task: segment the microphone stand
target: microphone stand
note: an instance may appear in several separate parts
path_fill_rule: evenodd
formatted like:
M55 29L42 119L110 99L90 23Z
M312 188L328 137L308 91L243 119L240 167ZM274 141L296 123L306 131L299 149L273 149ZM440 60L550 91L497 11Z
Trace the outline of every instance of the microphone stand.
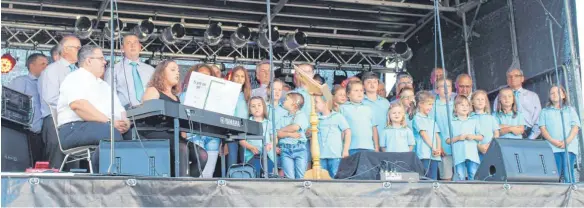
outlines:
M271 37L272 37L271 22L271 5L269 0L266 0L266 11L267 19L268 39L271 41L268 41L269 45L269 52L270 76L270 81L268 84L272 84L270 91L270 98L274 100L274 89L273 84L275 77L273 66L273 53ZM272 106L270 110L271 117L272 131L272 151L275 158L273 162L274 166L273 167L273 171L274 175L278 175L278 163L277 154L275 142L277 138L277 134L275 124L275 108L278 106ZM267 157L266 157L263 162L265 168L268 169ZM272 100L272 105L274 105L274 103ZM267 155L267 150L265 154Z
M112 174L112 169L114 162L115 153L114 146L114 124L115 120L114 101L115 86L114 69L114 60L115 56L114 47L114 36L116 28L114 28L114 0L110 0L110 26L112 29L110 30L112 39L110 41L110 76L112 80L112 83L110 87L111 91L111 109L110 132L110 149L111 147L110 156L110 163L108 169L108 174Z

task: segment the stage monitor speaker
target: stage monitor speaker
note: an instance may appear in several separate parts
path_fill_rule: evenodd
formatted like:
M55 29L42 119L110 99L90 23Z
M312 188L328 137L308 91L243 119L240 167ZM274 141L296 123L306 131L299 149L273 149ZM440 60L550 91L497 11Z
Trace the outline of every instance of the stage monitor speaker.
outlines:
M7 126L7 124L10 122L2 119L1 148L1 153L2 157L1 170L3 172L24 172L27 168L32 167L29 147L27 135L26 133Z
M481 163L475 176L475 180L486 181L530 182L559 182L559 175L557 169L553 152L546 141L540 140L514 139L494 139L491 144Z
M114 143L115 147L115 155L114 164L112 168L112 173L123 175L155 176L170 177L170 144L168 139L154 139L150 140L139 140L117 141ZM110 142L106 140L101 140L99 147L99 173L103 174L107 174L110 163L110 156L111 146Z
M395 172L413 172L418 173L421 177L425 173L423 165L414 152L393 153L385 152L359 152L347 158L342 159L334 179L374 180L380 180L380 171L384 169Z

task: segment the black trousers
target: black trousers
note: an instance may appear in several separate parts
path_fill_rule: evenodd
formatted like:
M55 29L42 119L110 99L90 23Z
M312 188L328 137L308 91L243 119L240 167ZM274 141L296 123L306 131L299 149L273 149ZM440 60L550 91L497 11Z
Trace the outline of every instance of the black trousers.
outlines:
M50 168L54 168L56 169L60 168L60 167L65 155L62 152L59 147L59 143L54 124L51 116L48 116L43 119L43 126L41 131L41 135L44 146L44 150L42 156L42 160L48 160Z
M45 153L44 149L44 144L41 133L38 133L28 132L27 138L28 138L29 149L31 158L32 166L33 168L37 161L44 161L44 153Z

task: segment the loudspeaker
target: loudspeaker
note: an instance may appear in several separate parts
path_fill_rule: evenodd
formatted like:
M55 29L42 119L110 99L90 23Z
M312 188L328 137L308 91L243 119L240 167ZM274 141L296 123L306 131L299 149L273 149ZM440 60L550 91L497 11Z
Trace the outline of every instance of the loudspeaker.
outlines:
M488 181L530 182L559 182L559 176L556 165L554 155L551 149L545 141L541 140L513 139L494 139L491 143L489 148L482 161L475 176L475 180Z
M384 170L396 172L414 172L422 176L426 173L425 172L423 165L414 152L401 152L397 153L383 152L359 152L351 156L342 159L334 179L370 180L381 180L380 171Z
M25 132L17 130L13 128L5 126L10 122L2 118L1 149L2 160L1 169L2 172L24 172L28 168L32 166L31 162L30 153L27 135Z
M159 140L137 140L117 141L114 143L115 153L114 163L112 173L127 175L155 176L170 177L170 144L168 139L163 139ZM111 146L110 142L106 140L101 140L99 146L99 173L104 174L108 173L108 169L110 164L110 156Z

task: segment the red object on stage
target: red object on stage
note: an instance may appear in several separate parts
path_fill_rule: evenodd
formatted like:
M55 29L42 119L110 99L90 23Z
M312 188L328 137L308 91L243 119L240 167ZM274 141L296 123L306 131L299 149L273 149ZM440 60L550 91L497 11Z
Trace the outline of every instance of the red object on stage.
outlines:
M16 59L9 53L7 53L1 56L1 62L2 66L1 71L3 73L7 73L13 70L13 69L16 64Z
M38 163L37 161L34 168L27 168L25 171L25 172L30 173L38 173L49 172L56 173L60 171L58 169L50 168L49 167L49 162L47 161L39 161Z

